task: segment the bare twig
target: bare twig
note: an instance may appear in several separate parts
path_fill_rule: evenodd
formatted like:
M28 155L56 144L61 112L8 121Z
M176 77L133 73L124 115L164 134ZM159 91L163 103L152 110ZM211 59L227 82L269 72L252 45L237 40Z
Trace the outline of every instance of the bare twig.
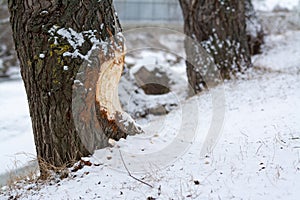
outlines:
M120 156L123 164L129 176L137 181L138 181L152 188L154 187L148 183L144 182L144 181L133 176L128 169L124 161L121 151L119 149Z

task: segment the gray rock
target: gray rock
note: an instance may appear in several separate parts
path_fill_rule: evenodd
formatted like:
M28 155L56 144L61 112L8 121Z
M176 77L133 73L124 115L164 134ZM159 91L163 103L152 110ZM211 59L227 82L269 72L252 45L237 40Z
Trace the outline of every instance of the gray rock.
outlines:
M146 67L142 66L134 75L137 85L143 89L145 93L145 94L158 95L165 94L170 92L170 86L169 84L170 80L165 72L158 68L154 68L154 70L153 71L149 71Z
M149 110L149 114L158 115L165 115L169 113L165 107L166 106L160 105L154 108L150 108Z

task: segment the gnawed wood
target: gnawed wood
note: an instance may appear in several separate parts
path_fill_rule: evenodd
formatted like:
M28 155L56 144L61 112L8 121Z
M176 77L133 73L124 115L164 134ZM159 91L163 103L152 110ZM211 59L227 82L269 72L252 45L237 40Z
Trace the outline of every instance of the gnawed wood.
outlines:
M118 110L118 112L122 112L122 110L120 104L118 93L118 85L123 70L124 60L124 54L117 52L116 51L115 56L115 57L105 62L101 65L100 70L99 77L96 86L96 101L101 105L100 109L105 111L107 113L107 117L110 121L114 119L114 115Z
M123 70L125 53L123 52L115 51L112 58L101 64L100 69L99 77L96 86L96 109L97 117L100 123L100 125L107 137L117 140L121 138L126 138L127 135L132 135L137 134L143 132L141 128L135 124L134 120L125 112L122 110L119 99L118 92L118 84L120 80Z

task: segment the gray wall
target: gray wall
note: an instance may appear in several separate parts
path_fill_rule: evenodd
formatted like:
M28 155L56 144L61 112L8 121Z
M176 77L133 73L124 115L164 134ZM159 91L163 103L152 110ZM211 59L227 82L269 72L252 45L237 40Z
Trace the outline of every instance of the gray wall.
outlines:
M175 23L173 24L183 23L182 14L180 6L178 0L114 0L114 5L120 19L121 23L133 23L140 24L149 22L152 23Z

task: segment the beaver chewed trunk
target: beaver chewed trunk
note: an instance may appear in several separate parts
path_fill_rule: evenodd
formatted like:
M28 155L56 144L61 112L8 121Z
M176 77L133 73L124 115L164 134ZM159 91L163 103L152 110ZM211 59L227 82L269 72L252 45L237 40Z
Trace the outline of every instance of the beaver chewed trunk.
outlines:
M141 128L137 126L134 121L127 113L122 110L119 99L118 94L118 84L123 70L124 60L124 52L115 52L114 55L116 56L101 64L99 76L96 87L96 107L97 117L103 130L107 137L117 140L124 138L128 135L133 135L142 132Z
M20 61L21 73L27 94L38 160L42 176L46 174L47 169L71 165L82 157L93 153L95 149L107 147L109 138L119 139L128 135L143 132L134 125L134 121L122 111L117 94L117 88L123 67L125 50L124 49L124 41L121 36L121 27L111 0L100 1L96 0L54 0L50 1L40 0L22 1L8 0L8 5L11 16L10 20L16 49Z

